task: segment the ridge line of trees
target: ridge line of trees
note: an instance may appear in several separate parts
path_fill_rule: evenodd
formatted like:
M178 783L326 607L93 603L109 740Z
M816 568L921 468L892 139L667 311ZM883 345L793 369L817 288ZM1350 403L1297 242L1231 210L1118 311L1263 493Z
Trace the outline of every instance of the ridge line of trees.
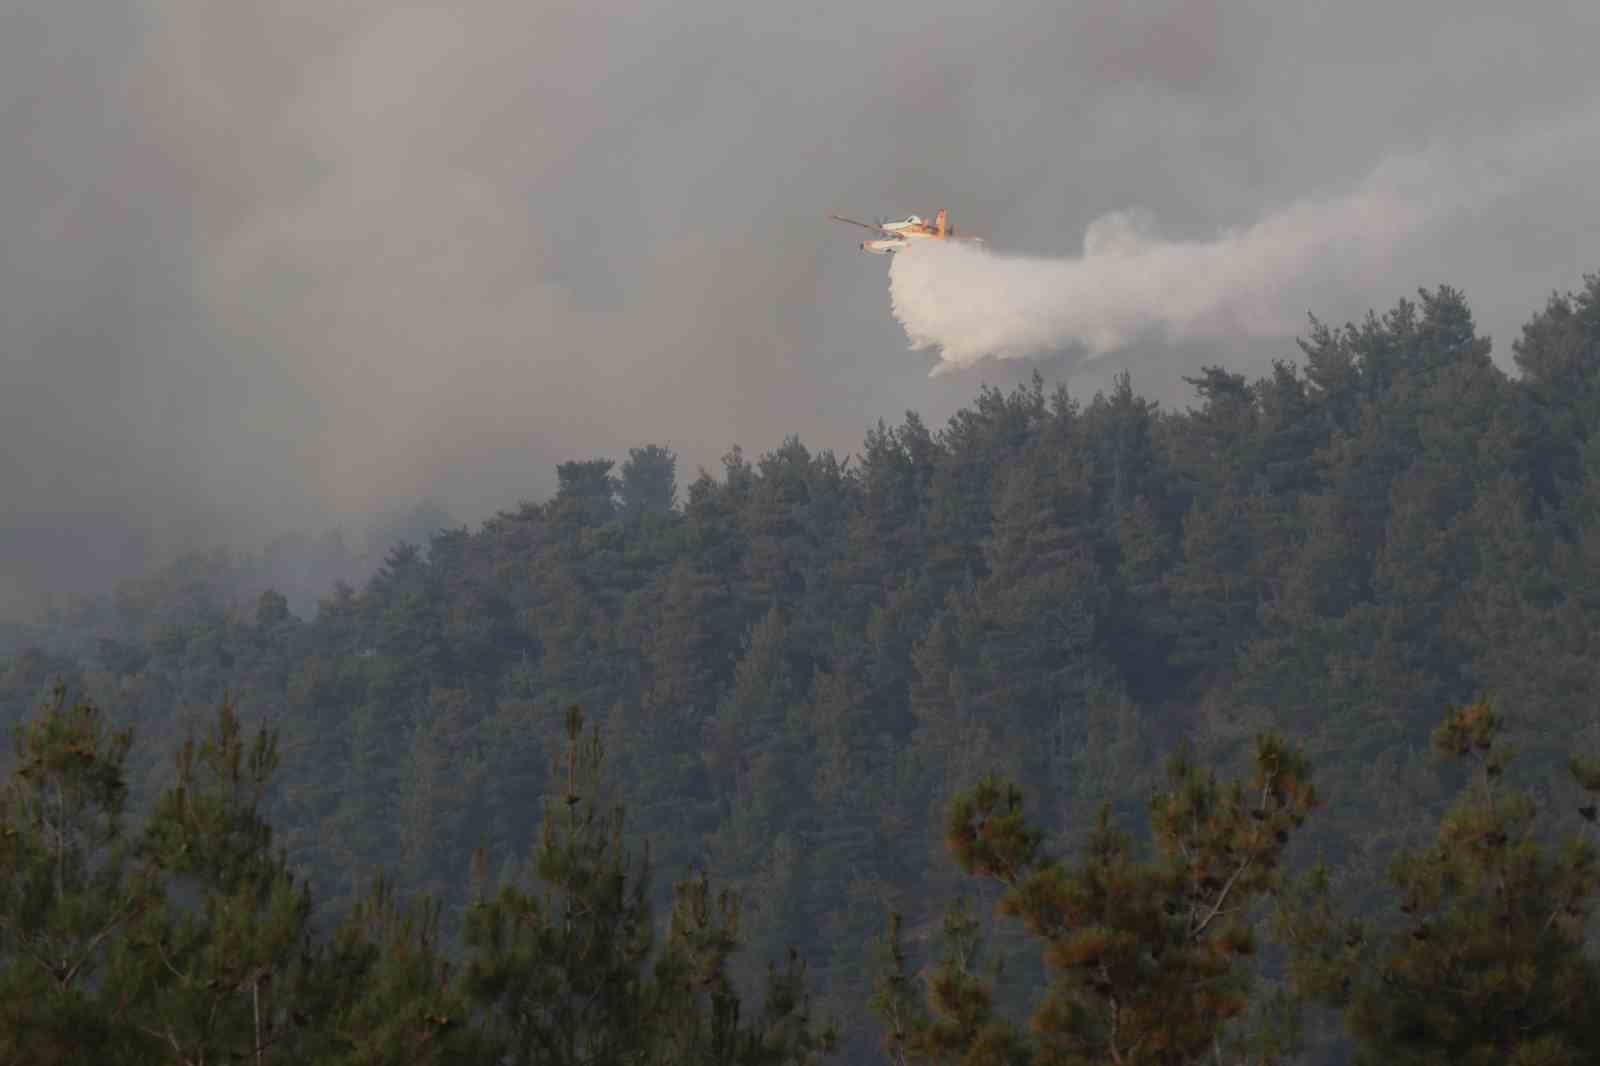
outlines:
M987 907L1006 887L973 882L948 861L942 830L949 802L991 772L1025 795L1051 855L1072 855L1103 805L1143 856L1156 839L1142 799L1168 786L1157 752L1178 751L1227 780L1249 772L1257 734L1291 736L1314 764L1324 805L1291 839L1328 860L1331 890L1363 920L1382 913L1392 857L1428 849L1460 776L1427 758L1439 707L1472 705L1485 692L1517 712L1508 782L1558 781L1571 751L1600 749L1600 440L1600 278L1535 313L1512 347L1518 375L1498 369L1461 293L1444 286L1340 329L1313 321L1298 355L1254 381L1219 366L1199 372L1193 409L1169 412L1135 395L1127 379L1087 400L1034 381L1007 393L987 388L942 428L915 417L873 428L849 464L792 440L758 458L731 449L719 470L682 480L666 448L562 465L557 495L393 551L369 582L333 589L312 618L216 561L189 561L101 600L0 632L0 727L25 722L57 676L141 737L124 762L127 811L148 815L170 784L169 753L200 734L228 692L251 727L270 723L284 763L258 809L296 875L317 885L319 935L366 904L379 867L395 899L436 899L440 943L458 943L475 896L466 871L481 848L493 883L513 876L557 780L565 708L580 703L608 740L613 779L628 783L624 844L665 871L700 870L747 901L729 977L747 999L791 944L807 959L819 1013L838 1019L844 1055L865 1059L878 1042L858 950L899 912L905 951L920 959L938 942L946 899L968 892L986 956L1005 967L993 994L1008 1017L1024 1017L1049 971L1029 933ZM661 878L648 891L655 914L670 912L673 885Z

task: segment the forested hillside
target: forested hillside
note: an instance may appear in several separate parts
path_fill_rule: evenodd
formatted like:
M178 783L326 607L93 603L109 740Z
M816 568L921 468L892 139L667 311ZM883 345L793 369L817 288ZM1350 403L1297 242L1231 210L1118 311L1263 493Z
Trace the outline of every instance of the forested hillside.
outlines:
M1120 387L1085 401L1035 383L1008 394L988 389L940 430L914 416L874 428L850 456L811 452L797 439L753 460L734 448L718 471L681 479L672 452L653 446L560 466L558 495L394 551L365 588L331 590L310 619L267 590L244 611L195 563L127 588L69 625L6 631L13 652L0 661L0 723L27 720L58 676L137 735L129 766L135 808L154 801L178 743L230 696L243 719L278 731L283 763L266 812L329 921L355 907L381 867L400 894L437 896L449 931L460 927L479 847L508 871L526 855L548 793L565 708L580 704L604 734L631 841L649 840L660 892L693 867L745 896L746 981L793 944L807 960L819 1011L841 1019L849 1048L871 1047L865 946L897 911L915 952L966 883L946 851L946 805L989 772L1016 782L1035 821L1064 848L1088 837L1101 804L1140 827L1167 752L1243 773L1257 733L1271 729L1304 747L1323 803L1293 844L1332 863L1337 890L1364 908L1396 848L1427 843L1456 780L1428 756L1444 708L1492 696L1523 754L1516 766L1543 791L1574 750L1600 751L1600 438L1600 275L1536 313L1513 345L1518 376L1498 370L1461 294L1444 287L1345 329L1313 323L1299 355L1256 382L1217 367L1194 379L1195 407L1170 413Z

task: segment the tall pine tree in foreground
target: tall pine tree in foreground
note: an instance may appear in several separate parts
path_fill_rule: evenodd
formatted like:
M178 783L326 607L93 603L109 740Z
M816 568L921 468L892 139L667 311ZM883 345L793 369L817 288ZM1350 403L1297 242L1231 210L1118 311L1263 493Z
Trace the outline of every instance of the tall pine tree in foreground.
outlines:
M976 925L959 907L946 920L946 954L926 973L926 1004L914 991L894 920L887 945L889 964L875 1003L887 1027L886 1046L894 1063L1062 1066L1095 1063L1144 1066L1271 1061L1288 1039L1267 1027L1235 1023L1251 1004L1256 944L1251 906L1278 886L1280 859L1293 833L1318 802L1304 755L1275 736L1258 737L1252 774L1228 784L1178 758L1169 764L1167 786L1150 801L1155 856L1140 860L1129 837L1113 828L1104 809L1076 862L1044 854L1043 833L1025 820L1020 792L1010 784L988 779L951 802L946 842L963 871L1004 885L998 908L1042 941L1048 981L1025 1034L995 1010L995 991L976 970Z
M261 811L278 762L276 734L265 729L249 734L230 704L178 749L172 780L137 833L124 829L125 769L132 736L109 728L93 704L70 704L62 689L16 734L14 765L0 787L0 1062L42 1064L334 1063L356 1065L447 1063L489 1066L807 1066L830 1052L835 1037L813 1020L803 965L795 955L769 970L761 1011L745 1011L729 967L739 945L739 901L698 874L678 885L670 921L659 931L650 905L648 861L624 851L622 810L602 802L602 743L575 708L568 715L562 792L551 799L527 876L480 896L467 913L465 943L452 950L441 932L442 908L431 898L403 899L383 877L330 934L318 932L309 885L292 870Z
M585 733L581 711L568 711L563 792L549 801L531 873L489 895L485 888L468 912L465 990L500 1063L510 1066L590 1066L691 1063L709 1066L799 1066L817 1061L832 1046L832 1035L812 1022L802 964L792 954L786 967L770 970L763 1011L746 1018L727 968L738 945L739 903L729 892L714 893L702 875L679 884L668 930L660 945L650 903L648 858L629 855L623 845L623 811L605 804L602 791L603 746L597 731Z
M1501 716L1485 701L1452 711L1433 734L1432 745L1439 755L1471 766L1471 782L1440 823L1436 843L1424 850L1401 852L1389 871L1398 917L1380 929L1346 915L1331 901L1327 870L1315 871L1278 920L1291 950L1291 975L1300 992L1340 1007L1360 1063L1408 1066L1515 1064L1519 1066L1573 1066L1600 1061L1600 966L1585 949L1585 926L1600 894L1600 858L1593 841L1600 762L1575 759L1570 768L1585 797L1579 809L1584 829L1553 844L1539 829L1538 808L1532 794L1507 787L1503 778L1511 757Z
M12 769L0 788L0 1062L54 1064L128 1061L132 1048L105 989L114 946L146 901L130 870L131 843L122 823L127 789L123 773L132 735L111 729L95 707L86 703L69 704L60 685L34 719L16 731Z
M249 737L233 707L224 702L206 734L186 740L177 753L174 782L158 799L140 840L139 855L150 894L139 920L130 930L120 974L136 1028L159 1047L164 1058L194 1066L231 1060L259 1063L304 1061L320 1041L294 1019L317 1009L320 952L312 934L312 899L309 885L293 873L282 850L276 848L261 809L278 763L276 734L262 728Z

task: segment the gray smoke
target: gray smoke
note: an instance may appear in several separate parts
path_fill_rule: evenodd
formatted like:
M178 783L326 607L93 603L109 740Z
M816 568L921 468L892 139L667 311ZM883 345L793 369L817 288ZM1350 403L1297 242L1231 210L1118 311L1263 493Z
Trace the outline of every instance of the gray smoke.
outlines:
M915 351L934 350L941 356L933 375L972 367L985 359L1037 359L1075 352L1092 359L1125 351L1140 341L1169 345L1197 340L1281 338L1303 324L1303 308L1319 291L1383 274L1385 266L1430 231L1447 225L1467 229L1489 208L1557 169L1579 174L1585 161L1600 154L1600 108L1590 106L1565 119L1539 124L1488 144L1441 145L1428 152L1385 160L1355 188L1341 194L1307 197L1207 240L1161 238L1148 211L1111 212L1089 224L1079 256L1054 258L1003 254L982 243L915 242L894 257L890 270L890 305Z
M554 463L653 442L676 448L688 475L736 442L756 453L797 432L812 446L852 451L868 423L916 408L936 423L973 395L973 374L928 379L929 357L906 354L899 325L882 310L882 261L855 254L855 236L822 215L950 211L959 226L1018 256L1059 257L1099 218L1136 204L1160 222L1155 241L1200 242L1360 188L1378 161L1503 144L1588 102L1598 32L1583 6L1566 0L1294 6L1263 0L1020 2L988 8L946 0L766 5L694 0L567 5L481 0L446 7L363 0L245 4L19 0L0 32L0 134L8 147L0 214L0 611L42 592L93 588L187 546L257 546L286 530L345 525L426 494L464 521L551 491ZM1044 368L1084 390L1115 364L1133 368L1137 386L1169 402L1186 399L1179 377L1200 357L1248 369L1291 348L1305 309L1336 321L1441 280L1464 287L1483 323L1503 341L1552 288L1570 288L1599 261L1593 142L1526 159L1513 192L1423 225L1405 245L1351 273L1325 272L1267 302L1271 328L1245 339L1133 322L1117 355L1080 365L1071 351ZM1003 386L1027 369L999 361L981 372Z

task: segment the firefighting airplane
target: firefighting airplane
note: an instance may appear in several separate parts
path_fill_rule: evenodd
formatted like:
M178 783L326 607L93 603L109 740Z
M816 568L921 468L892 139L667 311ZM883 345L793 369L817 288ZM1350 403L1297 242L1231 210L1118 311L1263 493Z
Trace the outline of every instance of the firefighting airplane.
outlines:
M873 230L882 235L879 239L861 241L860 249L875 254L886 255L904 249L914 240L932 239L939 240L958 239L982 244L981 239L968 237L956 238L954 226L948 224L946 210L941 209L931 224L919 216L911 215L899 222L882 221L875 224L866 223L836 215L829 215L831 219Z

